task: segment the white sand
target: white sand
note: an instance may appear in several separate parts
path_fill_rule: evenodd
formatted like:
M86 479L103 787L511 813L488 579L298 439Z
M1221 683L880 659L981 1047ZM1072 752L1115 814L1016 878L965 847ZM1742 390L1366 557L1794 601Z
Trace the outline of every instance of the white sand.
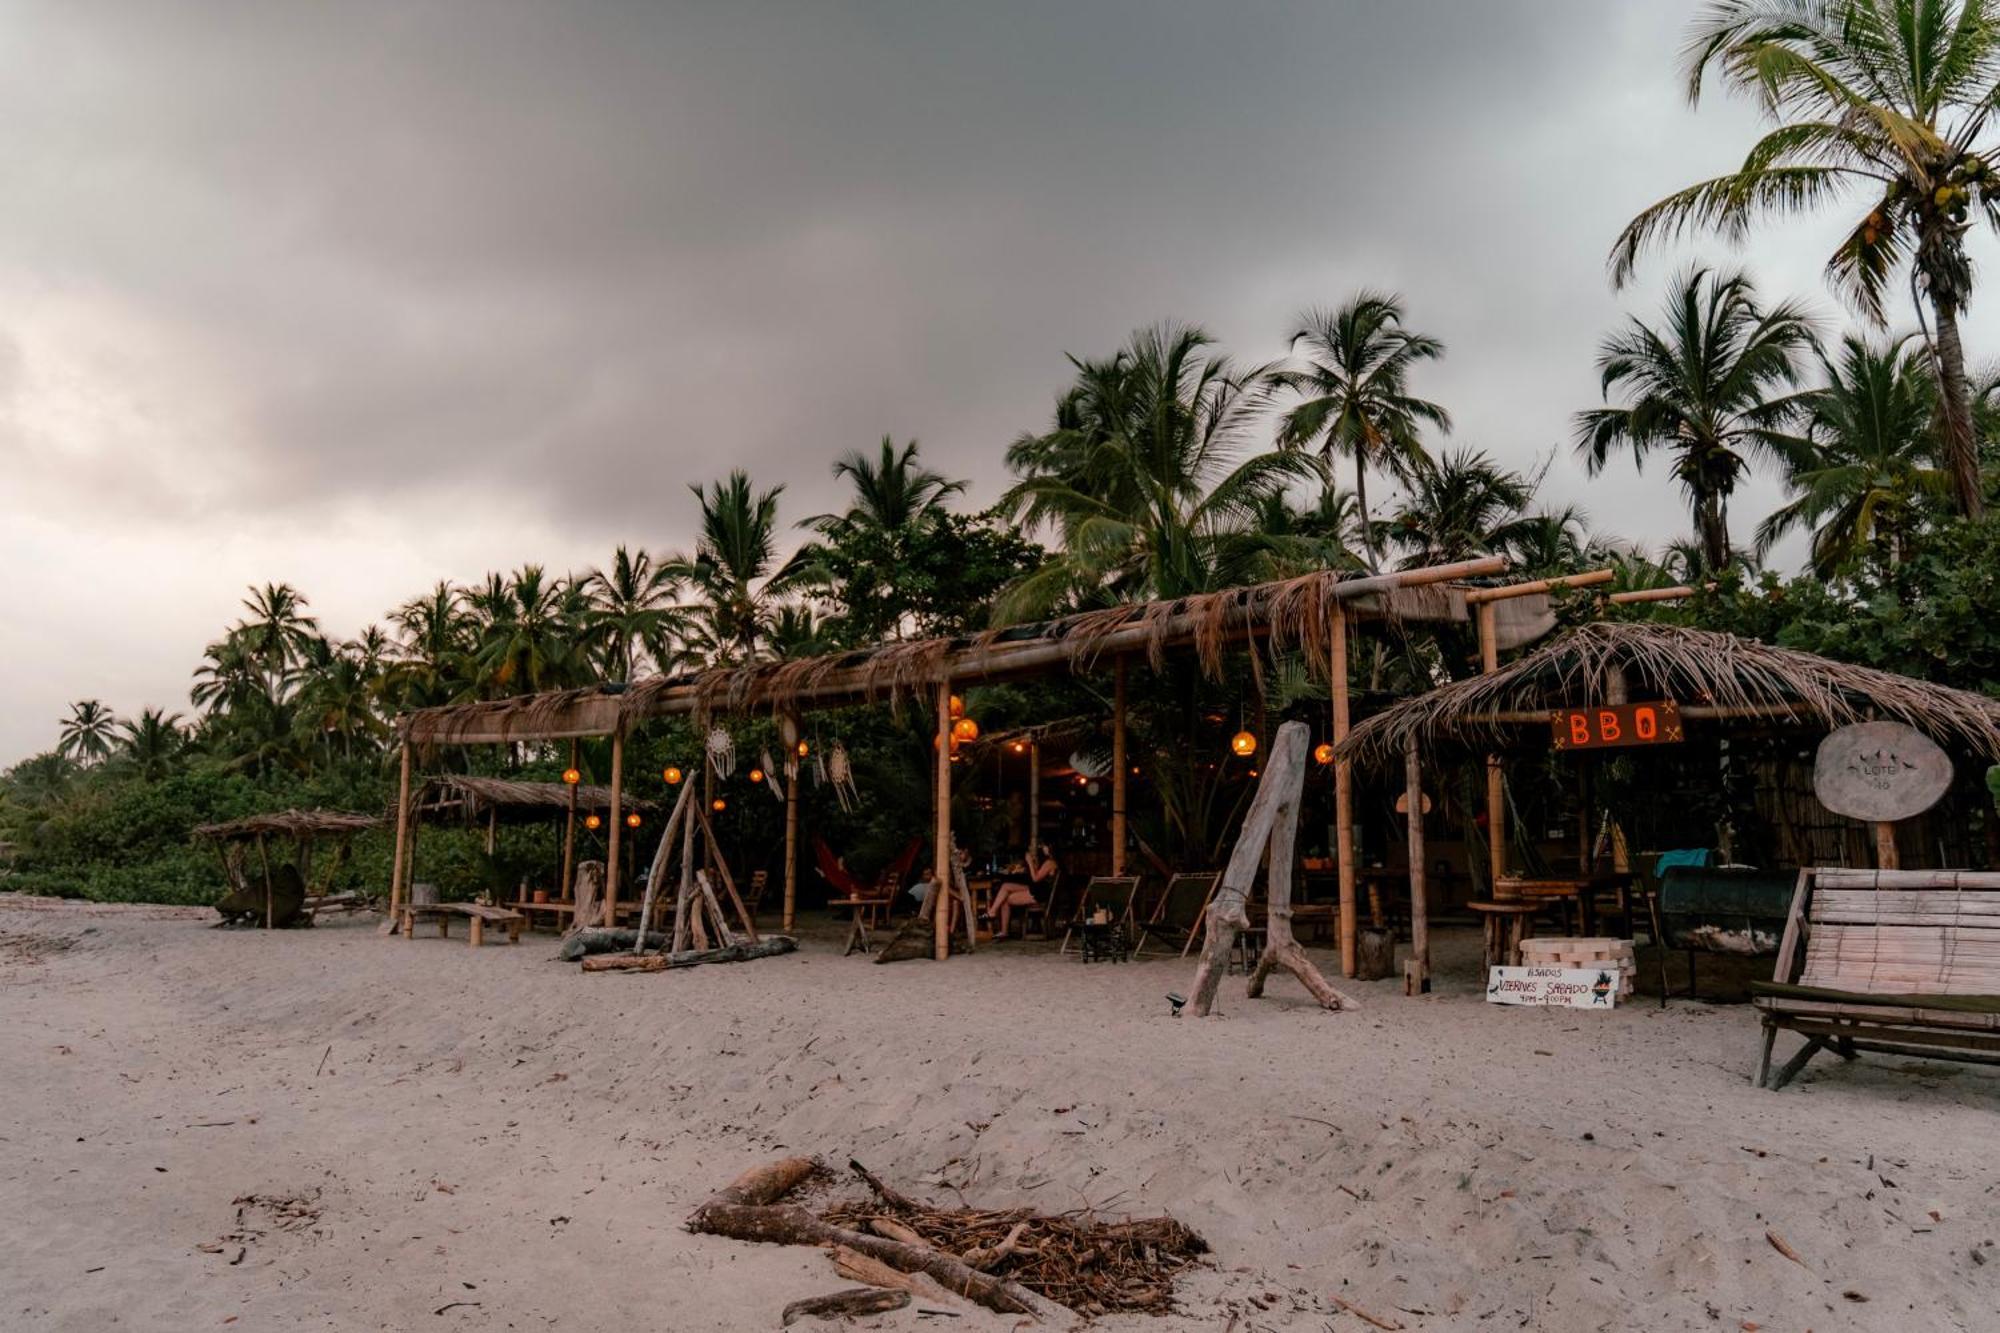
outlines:
M857 1158L911 1192L978 1202L1178 1215L1215 1244L1214 1264L1183 1279L1179 1316L1101 1320L1099 1328L1367 1329L1324 1298L1333 1291L1410 1329L1996 1329L2000 1307L2000 1239L2000 1075L1986 1069L1871 1057L1851 1066L1826 1057L1783 1094L1749 1087L1757 1027L1748 1008L1640 1002L1609 1015L1498 1009L1477 997L1465 936L1446 935L1443 993L1418 1001L1366 984L1364 1012L1322 1014L1286 980L1253 1005L1230 978L1219 1021L1170 1020L1163 995L1190 980L1178 959L1093 967L1017 944L956 961L875 966L818 935L795 957L663 975L581 976L542 935L519 947L381 939L368 919L280 933L210 931L203 912L74 906L0 896L0 1326L9 1329L773 1329L786 1301L843 1287L822 1253L687 1235L680 1222L705 1194L747 1166L786 1152ZM913 1307L869 1327L1010 1329L998 1316L924 1319ZM318 1217L286 1230L268 1207L234 1199L307 1199ZM1780 1233L1805 1263L1778 1254L1765 1231Z

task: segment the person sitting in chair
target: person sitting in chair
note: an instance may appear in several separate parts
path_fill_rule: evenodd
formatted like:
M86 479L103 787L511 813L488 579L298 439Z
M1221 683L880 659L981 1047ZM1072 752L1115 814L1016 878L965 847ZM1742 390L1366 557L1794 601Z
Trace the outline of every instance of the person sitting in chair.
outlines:
M920 910L926 905L937 884L935 868L926 866L919 878L906 887L905 892L914 899Z
M1027 882L1012 880L1002 883L996 888L987 916L987 921L995 927L996 935L1004 938L1008 933L1013 908L1037 906L1041 901L1034 890L1041 887L1045 893L1055 880L1060 868L1048 845L1028 848L1025 859Z

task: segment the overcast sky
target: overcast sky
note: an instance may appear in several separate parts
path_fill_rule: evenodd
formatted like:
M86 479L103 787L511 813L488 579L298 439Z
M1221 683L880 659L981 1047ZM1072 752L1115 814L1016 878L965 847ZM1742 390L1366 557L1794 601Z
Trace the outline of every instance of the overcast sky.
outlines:
M1624 311L1650 313L1681 255L1656 256L1625 293L1608 289L1603 260L1620 225L1663 192L1732 165L1756 125L1750 109L1718 99L1690 111L1674 73L1690 4L1669 0L1325 0L1321 3L768 3L24 4L0 3L0 568L0 764L50 746L69 700L187 710L189 674L253 581L297 584L330 631L347 636L430 584L537 561L562 571L603 563L616 543L682 548L694 513L686 487L739 464L785 492L788 521L831 506L830 460L893 432L990 502L1004 483L1005 442L1045 421L1072 354L1107 354L1136 326L1167 318L1199 323L1245 360L1278 357L1298 311L1372 286L1404 293L1413 323L1450 348L1415 386L1452 409L1462 441L1524 468L1553 453L1548 502L1581 502L1600 532L1656 543L1688 527L1661 467L1586 480L1568 450L1570 413L1596 402L1593 350ZM1818 274L1837 222L1767 230L1741 257L1770 294L1806 296L1839 322ZM1968 335L1976 359L1996 344L2000 303L1977 304ZM1742 534L1776 493L1767 481L1738 498Z

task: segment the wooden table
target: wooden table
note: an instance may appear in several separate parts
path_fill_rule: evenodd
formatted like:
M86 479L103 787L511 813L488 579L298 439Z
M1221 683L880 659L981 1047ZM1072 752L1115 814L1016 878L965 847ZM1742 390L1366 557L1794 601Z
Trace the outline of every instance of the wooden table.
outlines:
M552 918L552 928L561 929L565 918L573 916L576 909L573 901L561 901L535 902L531 900L516 900L507 905L528 918L532 927L535 914L546 914ZM629 920L641 910L642 903L621 901L617 906L616 915L618 920ZM663 906L671 906L669 901L656 899L655 906L656 919L662 914Z
M1605 891L1622 891L1629 888L1632 877L1627 871L1578 875L1502 878L1496 886L1495 900L1554 901L1573 903L1576 911L1576 934L1588 937L1596 934L1596 896Z
M1487 967L1520 965L1520 946L1534 918L1547 904L1525 899L1515 900L1475 900L1467 904L1468 908L1481 915L1484 923L1484 962Z
M858 951L866 953L872 951L872 938L869 933L869 925L879 924L879 913L887 909L892 900L879 897L850 897L829 900L828 907L850 909L852 913L852 924L842 956Z
M509 943L517 944L526 919L522 914L503 907L472 903L443 903L439 904L403 904L400 909L400 931L404 938L412 938L416 921L420 918L436 919L440 937L448 937L450 919L454 916L466 917L469 922L469 944L476 949L482 945L485 924L493 924L506 929Z

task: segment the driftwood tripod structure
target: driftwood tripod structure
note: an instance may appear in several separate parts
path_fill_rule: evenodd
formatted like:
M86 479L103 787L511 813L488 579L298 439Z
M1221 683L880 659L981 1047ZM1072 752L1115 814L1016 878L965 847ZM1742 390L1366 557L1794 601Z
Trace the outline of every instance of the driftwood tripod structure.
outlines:
M1192 1008L1197 1017L1210 1014L1236 935L1250 924L1244 907L1259 866L1268 857L1268 917L1265 947L1249 978L1247 995L1258 999L1271 972L1280 967L1294 974L1324 1009L1357 1009L1356 1002L1329 984L1293 937L1291 896L1294 846L1310 731L1303 722L1289 721L1278 730L1242 830L1209 906L1205 944L1193 987Z
M676 954L709 947L709 927L713 927L715 942L727 949L741 942L756 946L760 941L751 915L742 902L705 809L691 795L695 784L687 781L682 787L652 861L632 952L637 955L645 951L650 920L658 889L670 867L677 834L680 839L681 864L672 931L666 945ZM741 929L731 929L706 869L694 869L696 824L708 840L712 862Z

